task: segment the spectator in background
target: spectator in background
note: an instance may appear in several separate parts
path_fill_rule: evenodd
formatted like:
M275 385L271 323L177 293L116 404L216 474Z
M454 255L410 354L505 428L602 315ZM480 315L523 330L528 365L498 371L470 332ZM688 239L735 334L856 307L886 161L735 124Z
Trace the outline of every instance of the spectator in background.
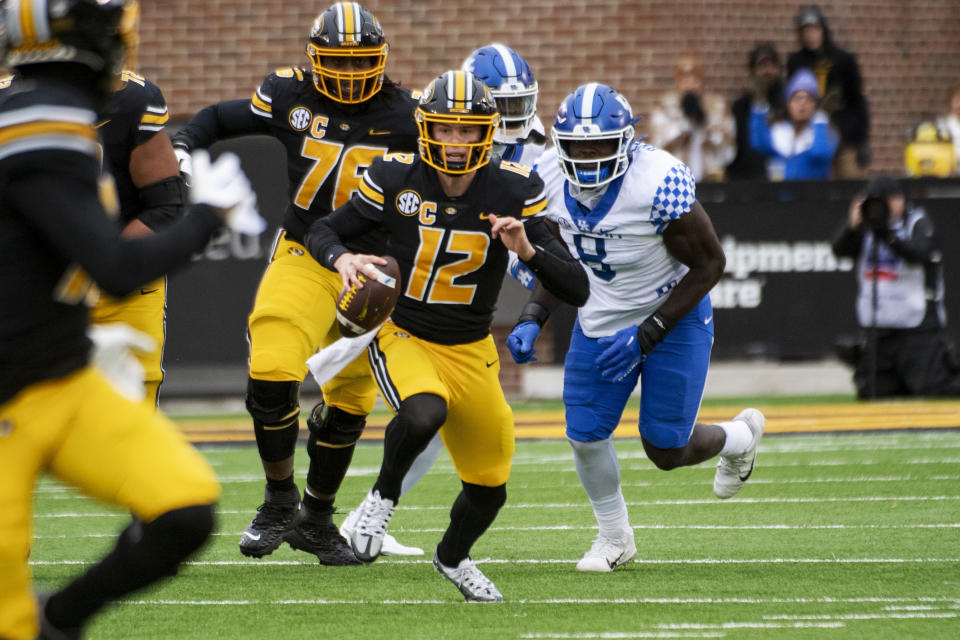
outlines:
M767 103L771 112L778 115L782 113L784 106L782 74L783 70L781 59L773 42L763 42L757 44L749 53L748 64L751 81L751 88L743 93L733 104L731 109L735 123L736 133L736 156L726 170L727 180L762 180L767 178L766 157L750 146L749 127L751 104Z
M948 99L949 112L938 119L937 123L939 127L947 132L952 140L955 156L957 160L954 164L954 172L957 173L957 165L960 164L960 84L956 84L950 91Z
M821 107L839 133L840 140L833 166L833 178L863 178L865 168L870 162L869 131L869 107L862 88L862 78L855 56L834 44L825 18L819 6L812 4L801 8L794 19L801 48L789 56L787 63L787 74L790 78L800 69L809 69L815 74L822 99Z
M907 202L902 185L888 176L878 176L869 182L864 192L852 201L847 222L833 242L833 252L839 257L851 257L857 260L858 291L856 305L858 323L864 332L862 356L856 358L854 378L859 399L909 395L960 395L960 364L946 330L946 317L943 303L944 285L940 252L937 248L932 221L923 209Z
M904 161L907 177L948 177L956 173L958 160L953 141L946 128L939 126L934 121L926 120L910 130L909 139L904 151Z
M837 148L837 134L831 129L827 115L816 108L819 98L817 81L813 73L806 69L801 69L789 79L784 94L786 105L786 116L768 124L769 103L755 103L751 110L749 132L751 146L758 152L768 157L767 166L769 180L797 180L824 179L830 176L831 164Z
M723 179L725 168L734 157L734 122L725 100L718 94L704 92L703 67L698 57L691 55L685 55L678 58L674 67L675 88L662 96L651 115L650 134L652 144L670 152L689 167L697 182Z

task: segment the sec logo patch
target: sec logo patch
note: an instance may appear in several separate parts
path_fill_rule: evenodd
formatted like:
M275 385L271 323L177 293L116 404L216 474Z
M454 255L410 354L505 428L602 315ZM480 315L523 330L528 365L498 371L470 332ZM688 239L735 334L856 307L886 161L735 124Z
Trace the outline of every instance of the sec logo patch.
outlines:
M291 127L292 128L297 131L301 131L305 130L309 127L312 117L310 110L301 106L299 106L292 109L289 114L288 120Z
M402 214L408 216L416 215L420 212L421 198L418 193L412 190L406 190L397 195L396 203L397 210Z

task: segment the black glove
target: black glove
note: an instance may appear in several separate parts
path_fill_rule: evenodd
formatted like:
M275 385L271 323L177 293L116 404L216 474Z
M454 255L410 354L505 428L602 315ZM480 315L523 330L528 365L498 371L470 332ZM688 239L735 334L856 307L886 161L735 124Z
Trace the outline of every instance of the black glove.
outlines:
M672 325L658 310L638 326L637 337L640 348L644 356L648 356L656 346L662 341L672 328Z
M693 123L698 126L702 126L706 120L706 115L704 111L699 97L696 93L688 92L683 95L681 101L681 105L684 116Z

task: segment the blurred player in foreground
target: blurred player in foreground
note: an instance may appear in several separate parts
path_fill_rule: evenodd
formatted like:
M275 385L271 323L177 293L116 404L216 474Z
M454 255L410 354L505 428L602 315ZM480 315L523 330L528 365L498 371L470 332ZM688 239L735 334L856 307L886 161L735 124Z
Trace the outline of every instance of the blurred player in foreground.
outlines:
M156 236L122 240L116 223L117 199L112 179L100 175L100 152L96 131L97 115L114 89L123 61L125 1L121 0L36 0L7 3L3 9L5 63L17 74L19 87L0 98L0 262L0 635L7 640L79 638L88 619L107 603L175 573L179 564L204 543L212 529L219 486L207 462L162 414L117 392L98 369L90 365L89 306L96 302L98 286L119 297L190 260L225 219L237 229L262 229L262 220L256 213L254 196L235 156L224 157L211 167L207 158L198 156L191 213ZM30 584L31 515L34 483L44 471L96 498L128 508L138 518L122 532L111 552L45 601L39 612Z

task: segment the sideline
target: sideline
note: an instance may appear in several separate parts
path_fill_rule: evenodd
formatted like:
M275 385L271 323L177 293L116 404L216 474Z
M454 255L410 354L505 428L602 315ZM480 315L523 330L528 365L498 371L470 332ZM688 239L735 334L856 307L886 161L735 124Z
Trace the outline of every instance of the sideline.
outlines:
M836 403L786 405L757 405L768 418L765 434L791 434L914 429L960 429L960 400L900 401L840 404ZM253 443L253 431L246 416L232 416L223 418L209 417L171 417L192 443ZM563 410L540 410L519 408L515 412L516 434L517 439L560 439L564 437ZM637 437L638 408L628 407L615 433L616 438ZM723 406L702 408L697 421L711 423L730 420L739 409ZM373 414L362 436L362 440L382 440L389 415ZM301 437L306 437L306 426L301 421Z

